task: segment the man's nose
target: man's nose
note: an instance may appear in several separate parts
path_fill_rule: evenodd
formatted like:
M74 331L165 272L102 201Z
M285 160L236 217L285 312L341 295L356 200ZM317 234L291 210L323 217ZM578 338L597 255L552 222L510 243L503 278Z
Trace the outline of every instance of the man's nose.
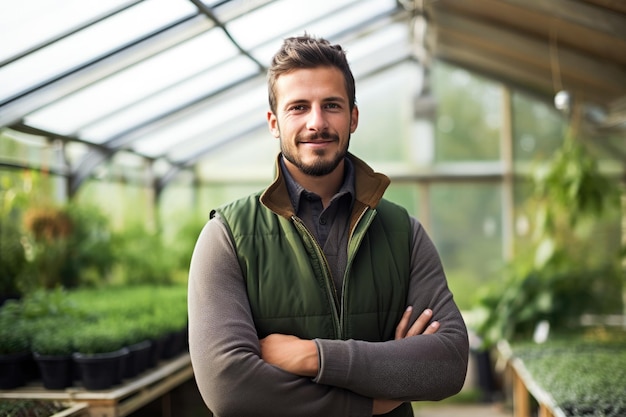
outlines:
M309 115L307 122L307 129L317 131L322 131L326 130L327 126L327 122L324 110L321 106L312 106Z

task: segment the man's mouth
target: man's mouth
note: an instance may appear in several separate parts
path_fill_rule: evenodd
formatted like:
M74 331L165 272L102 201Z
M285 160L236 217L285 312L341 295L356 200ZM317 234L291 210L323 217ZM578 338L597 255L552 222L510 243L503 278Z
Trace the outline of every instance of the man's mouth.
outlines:
M309 144L322 144L335 142L339 140L338 136L328 133L318 133L309 135L299 140L300 143Z

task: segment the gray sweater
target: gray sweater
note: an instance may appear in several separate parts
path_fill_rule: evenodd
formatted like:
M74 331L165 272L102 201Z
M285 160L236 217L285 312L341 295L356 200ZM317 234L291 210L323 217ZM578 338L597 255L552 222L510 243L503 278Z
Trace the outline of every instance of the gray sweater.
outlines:
M386 398L404 401L437 400L456 394L464 383L467 368L468 348L467 330L449 289L437 251L419 222L412 217L413 237L410 287L407 305L414 306L412 321L426 308L432 308L434 320L440 321L440 328L435 334L414 336L400 340L375 343L355 340L316 340L320 356L320 371L314 379L293 375L263 361L240 267L226 228L218 217L208 222L200 234L191 262L188 293L190 354L196 380L203 399L217 417L249 417L256 416L323 417L372 416L372 398Z

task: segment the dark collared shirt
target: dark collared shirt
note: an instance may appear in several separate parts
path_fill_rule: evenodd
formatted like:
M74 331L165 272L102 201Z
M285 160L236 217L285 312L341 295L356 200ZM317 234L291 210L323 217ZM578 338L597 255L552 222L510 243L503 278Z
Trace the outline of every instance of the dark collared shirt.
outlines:
M315 237L322 248L328 262L338 295L341 296L342 283L347 261L347 247L350 215L355 195L354 186L355 176L353 164L348 158L344 158L344 177L343 182L338 192L331 199L328 206L324 209L320 196L305 189L295 181L286 168L281 157L280 164L282 172L285 177L290 199L297 217L301 219L309 230Z

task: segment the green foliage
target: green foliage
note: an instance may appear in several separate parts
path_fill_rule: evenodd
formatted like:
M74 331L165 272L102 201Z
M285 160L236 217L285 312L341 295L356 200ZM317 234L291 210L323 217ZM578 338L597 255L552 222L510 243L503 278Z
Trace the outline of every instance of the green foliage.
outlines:
M26 264L25 250L21 242L21 235L14 222L6 221L2 218L0 221L0 295L4 295L8 296L20 294L18 282Z
M0 317L5 317L17 320L32 320L48 318L66 318L89 319L89 315L88 310L81 307L69 297L69 293L60 287L53 290L48 290L40 289L25 295L21 300L9 300L4 304L0 310Z
M34 400L28 399L3 399L0 403L0 415L4 417L49 417L69 407L55 401Z
M617 244L613 252L603 253L598 257L590 256L597 242L592 238L593 224L619 208L619 193L616 185L600 173L597 162L580 144L569 137L546 170L538 171L534 178L535 199L527 202L537 214L533 243L528 254L521 254L504 270L504 278L490 287L481 295L476 311L477 319L473 325L487 347L501 339L512 339L529 336L539 321L548 320L553 328L565 328L576 325L582 313L622 313L622 286L621 249Z
M29 270L31 288L53 288L60 285L70 289L81 285L87 285L104 280L114 260L108 221L97 207L81 206L71 203L64 206L32 207L23 215L26 224L30 263Z
M186 285L158 286L138 285L128 287L107 287L96 290L88 289L77 290L72 293L72 299L79 305L89 306L91 314L96 316L105 322L113 322L110 327L119 327L126 334L129 344L146 339L155 339L172 331L176 331L185 327L187 319Z
M32 336L31 346L31 350L37 354L51 356L63 356L70 355L74 352L73 339L73 334L79 323L75 321L63 320L42 320L38 325L39 331Z
M30 334L27 327L21 323L12 321L0 317L0 355L15 354L17 353L28 352L30 348Z
M116 326L113 320L107 320L96 323L88 324L81 326L80 331L73 333L72 342L76 352L83 354L97 354L114 352L123 348L126 344L126 336L121 328Z
M512 345L514 356L520 358L534 379L543 390L551 394L557 404L567 416L588 417L614 417L626 415L626 398L623 393L626 388L626 332L616 330L600 329L599 334L584 334L560 336L541 345L531 344Z
M19 353L30 350L45 355L56 355L77 352L88 354L112 352L126 346L149 339L156 339L169 333L184 329L187 323L186 285L174 286L147 286L87 288L70 291L60 289L50 290L41 290L28 294L20 300L8 300L0 309L0 354Z
M189 217L181 216L177 217L185 219L180 225L170 245L171 249L171 256L173 257L176 268L183 271L187 274L191 259L192 254L198 237L207 220L204 216L193 216Z
M15 188L13 178L7 175L0 177L0 296L10 296L19 295L21 292L19 285L26 263L26 254L21 239L22 235L20 227L19 216L19 207L24 201L23 192Z
M127 228L114 236L115 255L119 262L118 274L122 283L135 285L140 284L172 284L176 260L172 255L172 251L165 246L162 237L159 233L150 233L141 225L136 224Z
M576 327L582 314L589 313L600 314L621 311L621 278L618 272L619 267L610 265L594 270L583 267L577 268L578 263L574 260L562 257L560 262L554 261L540 269L532 267L524 269L524 265L511 265L505 280L497 286L488 287L480 300L480 304L476 309L478 320L474 328L482 338L485 346L490 346L500 340L530 339L537 323L544 320L549 321L551 328L560 329Z

